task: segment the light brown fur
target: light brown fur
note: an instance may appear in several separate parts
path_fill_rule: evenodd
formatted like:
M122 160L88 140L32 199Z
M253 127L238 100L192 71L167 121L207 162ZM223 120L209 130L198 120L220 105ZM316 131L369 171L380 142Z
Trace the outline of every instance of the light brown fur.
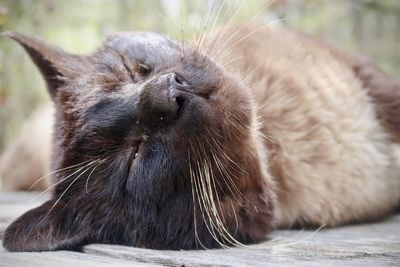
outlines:
M239 42L234 37L231 42L231 49L224 60L230 69L245 77L245 81L253 92L258 107L261 130L265 136L264 143L268 149L268 163L270 171L276 182L278 198L276 212L277 226L286 227L297 225L324 225L333 226L341 224L371 220L387 215L398 205L400 197L400 171L395 162L394 145L377 116L377 107L364 84L347 59L334 52L332 48L303 35L277 28L257 29L250 27L241 29L237 36L248 36ZM227 40L237 32L236 28L227 28L220 40ZM239 58L236 62L230 63L230 58Z

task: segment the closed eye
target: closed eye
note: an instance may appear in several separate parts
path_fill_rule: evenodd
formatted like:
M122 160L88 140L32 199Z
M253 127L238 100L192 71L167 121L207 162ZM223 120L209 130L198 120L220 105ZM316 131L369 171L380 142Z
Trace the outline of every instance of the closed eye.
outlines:
M151 73L152 69L152 68L142 63L138 62L136 62L135 67L135 71L144 76L149 75Z
M135 77L132 72L127 62L123 56L121 55L120 54L120 58L123 65L126 71L129 75L132 81L136 80L135 79Z

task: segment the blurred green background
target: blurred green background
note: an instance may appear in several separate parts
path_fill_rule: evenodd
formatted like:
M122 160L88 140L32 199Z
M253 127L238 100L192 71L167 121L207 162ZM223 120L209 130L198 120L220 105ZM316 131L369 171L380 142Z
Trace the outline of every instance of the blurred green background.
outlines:
M212 22L221 8L218 24L231 21L244 23L251 21L258 23L274 23L301 30L318 36L332 43L356 52L361 52L369 56L382 68L396 77L400 77L400 0L267 0L212 0L208 1L172 0L79 0L0 0L0 31L10 30L38 36L60 46L68 51L79 53L89 53L97 47L108 33L116 31L128 31L141 30L165 32L187 39L202 28L210 14ZM44 88L44 83L28 57L19 46L4 37L0 37L0 153L21 127L22 123L32 111L48 98ZM183 25L184 32L180 32Z

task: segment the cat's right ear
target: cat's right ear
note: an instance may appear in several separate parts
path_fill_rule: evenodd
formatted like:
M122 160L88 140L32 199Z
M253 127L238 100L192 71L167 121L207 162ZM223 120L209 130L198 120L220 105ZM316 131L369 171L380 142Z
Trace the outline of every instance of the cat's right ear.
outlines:
M58 88L66 83L71 79L82 73L85 61L79 56L67 53L63 51L59 48L48 44L38 39L26 36L25 35L13 32L5 32L1 34L8 37L19 43L27 52L40 71L46 82L50 94L53 99L56 96Z

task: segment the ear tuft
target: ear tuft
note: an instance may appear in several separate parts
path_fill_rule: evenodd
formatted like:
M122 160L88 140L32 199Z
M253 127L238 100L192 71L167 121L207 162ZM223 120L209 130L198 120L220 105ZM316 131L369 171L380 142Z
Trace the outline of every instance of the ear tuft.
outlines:
M53 97L57 94L57 89L69 80L74 78L80 73L82 73L82 69L85 61L79 56L70 54L63 51L60 48L47 44L41 40L18 33L8 31L1 33L2 36L6 36L20 44L27 52L42 74L47 84L49 93Z

